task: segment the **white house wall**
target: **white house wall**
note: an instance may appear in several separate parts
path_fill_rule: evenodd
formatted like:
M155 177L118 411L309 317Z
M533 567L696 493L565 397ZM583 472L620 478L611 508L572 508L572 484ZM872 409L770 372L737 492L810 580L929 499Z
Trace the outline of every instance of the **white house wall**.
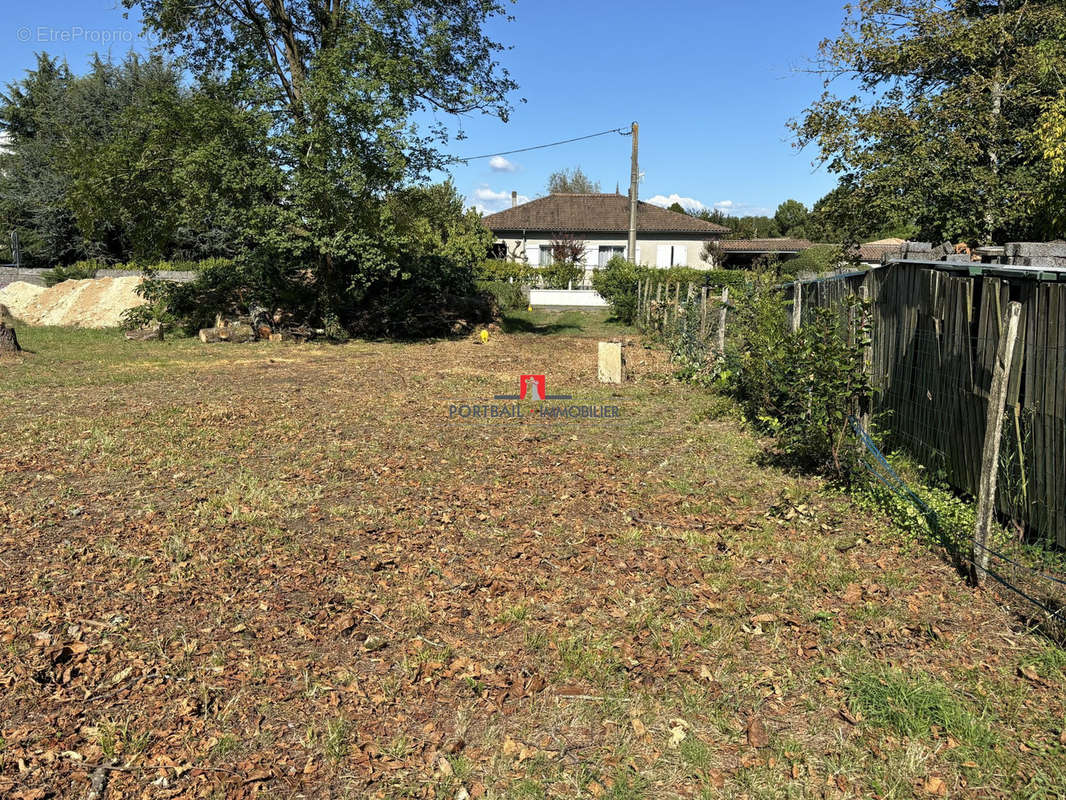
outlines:
M685 266L700 269L709 269L713 265L700 259L704 244L710 237L689 238L666 234L640 234L637 239L637 256L634 261L645 266L659 266L664 247L680 249L671 251L670 257L676 264L683 260ZM576 235L577 240L586 245L586 282L591 281L591 270L596 267L600 246L627 248L628 240L626 236L594 234ZM511 234L495 239L506 246L509 260L523 260L531 249L539 252L539 248L553 245L551 236L529 236L525 238Z

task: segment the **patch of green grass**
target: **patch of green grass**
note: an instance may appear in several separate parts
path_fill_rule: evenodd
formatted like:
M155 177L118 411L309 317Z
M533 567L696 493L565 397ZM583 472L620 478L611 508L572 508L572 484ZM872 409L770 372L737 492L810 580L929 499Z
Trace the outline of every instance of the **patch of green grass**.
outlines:
M503 318L502 327L505 333L532 333L544 335L560 334L601 338L624 335L634 335L637 331L632 327L621 324L613 320L609 311L604 309L565 309L536 308L532 311L524 310L515 310L506 312Z
M538 781L534 779L526 778L519 781L512 786L510 790L511 796L517 800L544 800L547 796L545 787Z
M644 776L629 769L619 768L613 775L606 790L601 796L605 800L639 800L648 796L647 792L648 782Z
M928 676L909 676L894 670L877 669L853 674L848 684L848 696L853 712L859 712L867 723L886 729L901 737L929 737L934 727L950 735L960 742L975 748L987 748L996 744L996 737L989 726L984 713L970 711L974 704L961 702L948 687Z
M1063 681L1066 685L1066 649L1049 644L1042 650L1023 659L1022 665L1032 668L1045 679Z
M327 722L322 741L323 752L328 759L334 762L339 762L348 754L350 725L342 716Z
M521 602L503 609L497 617L497 621L503 623L508 623L521 621L526 619L529 615L529 606L526 602Z
M213 759L222 760L231 754L238 748L240 743L236 736L230 734L226 734L218 738L211 750L211 755Z
M129 719L122 722L111 720L100 723L96 730L96 742L105 757L109 759L120 755L128 757L142 753L147 747L151 740L151 735L149 731L141 731L131 726Z

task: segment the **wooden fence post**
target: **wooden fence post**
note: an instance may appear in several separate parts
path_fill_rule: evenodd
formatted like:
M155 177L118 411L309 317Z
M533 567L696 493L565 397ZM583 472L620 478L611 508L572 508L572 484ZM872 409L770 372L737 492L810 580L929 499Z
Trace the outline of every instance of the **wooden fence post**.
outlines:
M721 297L721 306L719 312L718 341L718 349L720 357L724 354L726 335L726 326L727 310L729 298L729 288L724 286Z
M707 304L708 294L706 284L701 289L700 307L701 311L700 326L700 336L701 342L706 340L707 314Z
M662 328L664 311L662 303L663 287L662 283L657 283L656 300L656 323L657 327Z
M869 326L872 318L867 305L869 301L869 288L866 282L869 276L867 275L858 289L863 306L859 324L861 330ZM869 339L863 343L863 369L869 383L872 376L872 328L871 326ZM865 431L869 431L871 415L872 396L868 396L864 401L865 405L860 411L860 426Z
M641 318L642 286L641 278L638 278L636 288L636 304L635 321L640 328Z
M791 331L794 332L798 331L800 327L802 310L802 285L798 280L793 283L793 291L794 295L791 319Z
M1021 310L1020 302L1009 302L1005 324L1001 324L1000 335L990 390L982 457L972 560L975 568L973 577L979 585L983 582L987 574L988 560L987 539L995 508L995 500L999 461L999 449L1006 398Z

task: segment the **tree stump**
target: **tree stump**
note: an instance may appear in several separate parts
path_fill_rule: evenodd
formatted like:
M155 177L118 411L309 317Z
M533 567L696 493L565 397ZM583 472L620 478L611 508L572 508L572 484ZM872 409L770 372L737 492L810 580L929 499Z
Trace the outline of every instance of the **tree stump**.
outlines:
M16 333L14 328L8 326L4 323L0 321L0 357L11 356L16 356L21 352L21 348L18 343Z

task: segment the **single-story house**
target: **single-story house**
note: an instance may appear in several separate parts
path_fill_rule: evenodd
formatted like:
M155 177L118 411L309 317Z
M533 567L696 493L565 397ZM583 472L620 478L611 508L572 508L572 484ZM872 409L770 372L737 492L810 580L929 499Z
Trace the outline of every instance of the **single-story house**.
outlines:
M603 266L615 255L626 256L630 216L629 197L617 194L553 194L486 216L483 223L494 233L496 256L510 260L524 260L535 266L551 265L554 239L569 235L584 245L585 283L590 282L592 271ZM683 266L710 268L711 264L701 261L700 254L706 241L719 239L730 231L726 227L644 202L638 202L636 250L632 260L640 264L660 267Z
M722 261L721 267L750 267L758 258L773 255L781 261L789 260L813 245L809 240L789 238L762 238L758 239L746 239L724 240L718 243L719 255Z

